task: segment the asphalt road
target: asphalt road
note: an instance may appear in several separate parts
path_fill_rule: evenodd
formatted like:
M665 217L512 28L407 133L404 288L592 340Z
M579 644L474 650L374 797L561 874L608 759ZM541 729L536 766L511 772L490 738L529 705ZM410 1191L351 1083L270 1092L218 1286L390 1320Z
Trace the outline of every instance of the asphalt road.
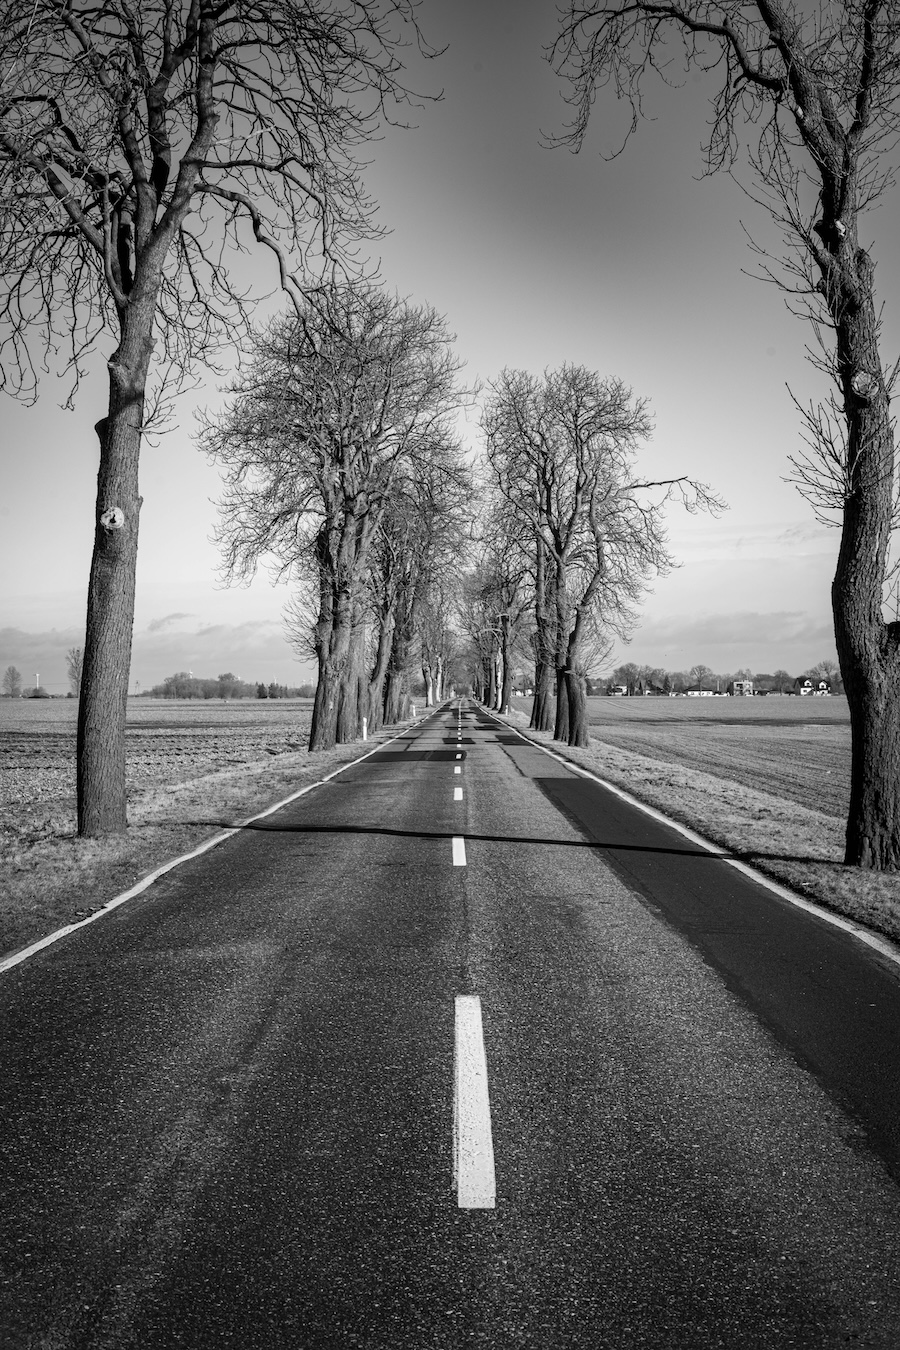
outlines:
M900 1346L900 976L877 955L778 898L467 705L450 705L310 794L171 873L137 898L0 977L0 1346L5 1350L124 1347L380 1347L407 1350L468 1347L725 1348ZM454 1147L455 1010L460 995L480 998L488 1077L495 1205L463 1208Z

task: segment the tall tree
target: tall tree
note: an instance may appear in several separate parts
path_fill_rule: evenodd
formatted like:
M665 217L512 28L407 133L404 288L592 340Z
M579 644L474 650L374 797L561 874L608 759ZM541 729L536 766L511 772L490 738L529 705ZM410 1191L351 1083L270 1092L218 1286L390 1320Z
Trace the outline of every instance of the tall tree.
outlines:
M228 578L249 577L263 556L273 557L284 576L299 567L315 575L317 590L314 648L319 669L309 748L334 746L359 634L373 548L393 495L405 479L424 472L442 450L455 444L450 423L462 396L455 383L459 367L444 320L430 307L415 307L367 283L330 285L294 313L276 321L256 340L253 360L233 384L231 405L205 428L202 440L207 452L225 471L225 492L220 505L219 541Z
M82 682L83 662L83 650L80 646L69 650L66 656L67 673L71 694L75 697L79 696Z
M841 542L832 591L836 644L851 715L851 786L844 861L882 871L900 868L900 623L885 621L883 606L896 504L896 451L890 401L898 367L884 368L873 256L859 241L863 215L896 179L900 125L900 8L896 0L826 0L801 6L781 0L687 0L682 4L643 0L610 0L586 4L572 0L550 58L570 83L575 118L564 140L577 150L583 141L597 93L606 84L631 101L631 132L638 124L645 81L665 70L680 45L686 67L717 79L707 157L708 171L733 167L744 135L758 196L783 233L782 268L774 275L812 321L822 351L814 358L834 384L829 402L803 412L809 451L794 458L797 483L819 513L841 520Z
M133 620L139 510L138 467L141 439L149 417L148 382L154 365L169 393L200 359L207 363L247 317L244 278L232 279L227 259L254 239L275 254L283 285L292 285L289 268L309 256L316 265L342 257L346 242L367 232L370 206L360 188L356 151L406 91L399 81L398 28L414 26L415 0L264 0L249 6L230 0L112 0L0 0L0 273L6 283L0 309L5 326L2 383L17 394L33 397L38 366L31 333L41 329L48 357L71 368L76 384L97 344L106 343L109 390L107 413L97 425L100 455L78 731L78 827L81 834L98 835L125 830L125 716Z
M520 371L506 371L493 383L484 416L487 451L498 492L521 518L528 521L545 568L543 605L536 613L537 624L548 623L555 637L556 711L554 737L575 746L588 744L584 654L586 642L599 623L610 632L625 636L635 620L635 607L652 575L667 570L672 562L665 543L664 506L674 494L689 510L722 508L707 486L685 478L645 481L635 473L637 445L651 432L647 407L621 381L602 378L583 367L566 365L538 379Z
M10 665L5 669L2 679L2 684L3 692L8 696L12 698L19 697L21 693L22 681L21 673L14 665Z

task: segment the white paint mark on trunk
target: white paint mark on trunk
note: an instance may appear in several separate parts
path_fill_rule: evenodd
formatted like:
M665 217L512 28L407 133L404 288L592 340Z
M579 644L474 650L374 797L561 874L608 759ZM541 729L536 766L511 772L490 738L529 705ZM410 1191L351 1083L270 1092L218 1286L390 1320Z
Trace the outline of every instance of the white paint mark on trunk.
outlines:
M458 1208L494 1209L496 1202L496 1189L486 1055L484 1044L480 997L473 995L458 995L455 1000L454 1107L454 1169Z

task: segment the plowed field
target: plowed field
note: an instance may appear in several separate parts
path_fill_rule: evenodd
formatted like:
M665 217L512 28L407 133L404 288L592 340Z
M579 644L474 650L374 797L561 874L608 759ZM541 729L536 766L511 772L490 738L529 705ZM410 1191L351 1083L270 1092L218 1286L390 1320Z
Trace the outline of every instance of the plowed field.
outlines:
M310 700L172 701L130 700L126 736L128 798L143 790L183 783L219 770L306 748L311 708ZM54 814L74 812L76 704L74 700L0 700L0 827L15 833L39 810Z

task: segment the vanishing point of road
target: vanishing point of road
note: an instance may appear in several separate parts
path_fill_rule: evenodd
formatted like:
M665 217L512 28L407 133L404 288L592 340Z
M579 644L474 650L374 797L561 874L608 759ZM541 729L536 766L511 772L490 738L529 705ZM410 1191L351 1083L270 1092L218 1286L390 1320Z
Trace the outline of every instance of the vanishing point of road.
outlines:
M900 966L779 896L543 751L467 700L454 700L302 797L165 875L141 895L0 975L0 1339L3 1350L207 1350L576 1348L591 1350L900 1347Z

